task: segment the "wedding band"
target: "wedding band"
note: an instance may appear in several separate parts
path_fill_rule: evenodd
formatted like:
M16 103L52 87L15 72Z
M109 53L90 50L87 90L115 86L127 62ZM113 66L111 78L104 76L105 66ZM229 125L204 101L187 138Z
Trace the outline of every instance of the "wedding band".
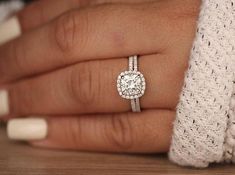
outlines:
M131 100L131 107L133 112L141 112L140 102L139 98L143 96L145 92L146 86L145 78L144 77L142 73L138 71L138 56L130 56L129 59L129 70L127 71L122 72L118 77L117 82L117 89L119 93L119 95L123 98Z

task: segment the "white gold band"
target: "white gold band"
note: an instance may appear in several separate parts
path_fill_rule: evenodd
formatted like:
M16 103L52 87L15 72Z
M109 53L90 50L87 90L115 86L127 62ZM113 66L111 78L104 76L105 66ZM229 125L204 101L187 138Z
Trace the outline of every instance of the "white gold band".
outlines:
M135 98L137 99L131 99L131 103L132 111L135 112L141 112L140 103L139 98Z
M130 56L129 59L129 71L138 71L138 58L135 54L135 56ZM141 112L140 103L140 102L139 98L133 98L135 99L131 99L131 107L133 112Z
M129 59L129 71L138 71L138 57L136 56L130 56Z

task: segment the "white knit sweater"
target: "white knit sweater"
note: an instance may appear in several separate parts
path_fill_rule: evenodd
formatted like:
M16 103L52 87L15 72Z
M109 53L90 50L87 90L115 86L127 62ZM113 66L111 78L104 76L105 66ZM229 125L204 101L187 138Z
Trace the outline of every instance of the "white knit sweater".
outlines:
M177 109L177 115L175 121L171 148L169 154L170 159L178 164L186 166L203 167L207 167L211 162L235 161L235 81L235 0L203 0L199 17L197 33L189 62L189 68L185 75L185 82L180 96L180 100Z

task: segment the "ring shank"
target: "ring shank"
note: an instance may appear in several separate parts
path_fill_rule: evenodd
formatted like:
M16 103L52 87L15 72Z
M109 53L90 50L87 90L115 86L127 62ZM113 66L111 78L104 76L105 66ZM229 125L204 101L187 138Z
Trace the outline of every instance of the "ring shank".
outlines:
M141 112L140 104L139 99L140 98L135 98L137 99L132 99L131 102L132 111L135 112Z
M136 55L134 56L130 56L129 59L129 71L138 71L138 56ZM140 102L139 98L134 98L136 99L131 99L131 103L132 111L135 112L141 112L140 103Z
M137 58L139 57L135 56L130 56L129 59L129 71L138 71L138 62Z

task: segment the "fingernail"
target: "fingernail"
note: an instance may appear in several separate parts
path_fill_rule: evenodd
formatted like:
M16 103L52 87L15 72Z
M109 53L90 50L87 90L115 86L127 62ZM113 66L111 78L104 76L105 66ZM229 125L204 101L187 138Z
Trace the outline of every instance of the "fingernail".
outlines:
M19 21L17 17L15 16L16 17L12 17L6 21L1 24L0 25L0 45L17 37L21 34L21 30Z
M42 140L46 138L48 130L48 126L46 121L45 119L35 118L28 118L24 119L13 119L8 122L7 127L7 134L9 139L14 140L28 141L35 140Z
M5 116L9 114L9 107L8 92L5 90L0 90L0 117L3 116Z

